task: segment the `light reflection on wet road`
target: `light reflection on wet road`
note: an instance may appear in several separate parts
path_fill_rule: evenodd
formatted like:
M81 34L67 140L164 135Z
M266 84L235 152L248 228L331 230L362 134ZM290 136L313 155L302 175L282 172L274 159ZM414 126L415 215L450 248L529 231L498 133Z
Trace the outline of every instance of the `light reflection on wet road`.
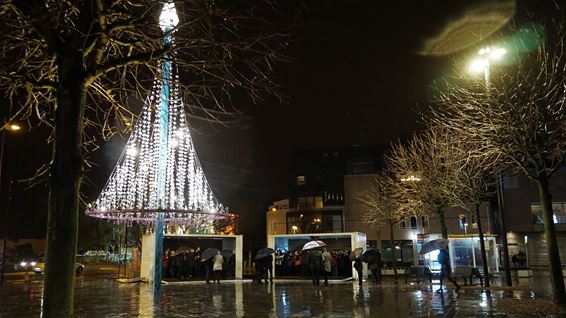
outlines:
M122 284L113 280L97 278L99 279L77 279L75 298L75 317L281 317L412 317L433 316L456 317L499 316L495 309L497 298L528 298L532 296L529 291L492 291L492 297L478 290L465 290L460 292L457 297L450 291L443 294L434 292L428 285L418 286L391 283L380 286L366 284L361 288L353 282L338 283L314 288L307 282L277 282L273 285L258 285L247 282L224 282L219 285L193 284L165 285L159 294L153 295L148 284ZM39 317L41 297L41 282L35 282L30 285L22 284L10 284L0 287L0 317Z

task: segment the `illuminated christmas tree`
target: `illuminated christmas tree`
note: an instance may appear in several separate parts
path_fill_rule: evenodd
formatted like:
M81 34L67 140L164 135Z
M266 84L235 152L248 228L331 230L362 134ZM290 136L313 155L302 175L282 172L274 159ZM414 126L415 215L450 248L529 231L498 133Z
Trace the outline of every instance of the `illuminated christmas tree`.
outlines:
M203 232L211 231L213 221L219 218L224 218L228 215L216 198L206 178L197 156L186 118L185 108L180 96L178 68L171 61L171 56L165 55L159 67L161 74L154 81L153 87L139 118L133 127L133 131L119 160L106 185L97 200L90 205L86 213L90 216L122 222L142 222L153 226L158 236L163 230L163 225L174 224ZM173 33L178 22L178 18L173 3L165 3L159 21L164 34L164 46L174 46Z

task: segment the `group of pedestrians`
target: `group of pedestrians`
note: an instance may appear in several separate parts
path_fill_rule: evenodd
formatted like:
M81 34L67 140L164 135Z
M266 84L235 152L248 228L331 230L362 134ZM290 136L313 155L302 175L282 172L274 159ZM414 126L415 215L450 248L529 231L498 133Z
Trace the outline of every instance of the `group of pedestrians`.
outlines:
M325 285L328 285L328 278L332 272L332 257L330 252L326 248L311 250L305 254L305 260L309 266L313 286L320 286L321 275ZM363 261L367 262L372 277L372 281L376 284L381 284L382 280L382 275L381 270L383 266L381 254L376 248L372 256L363 260L361 250L354 250L350 258L353 262L353 266L357 273L359 286L363 284ZM255 281L261 284L263 280L273 283L273 254L255 261ZM450 257L446 248L439 249L438 260L441 266L440 277L440 285L439 292L443 292L443 282L445 278L455 286L457 292L461 287L451 275ZM219 251L218 254L206 262L206 282L210 284L210 269L213 273L213 282L220 283L220 279L222 274L224 260Z
M233 272L234 260L234 256L226 259L219 252L215 255L205 260L202 259L202 250L198 247L194 249L180 250L176 250L167 249L162 257L163 279L187 280L193 278L204 279L209 284L211 280L218 283L225 274L229 275Z
M182 280L192 277L200 276L201 269L200 262L200 248L178 251L167 249L162 257L163 278Z

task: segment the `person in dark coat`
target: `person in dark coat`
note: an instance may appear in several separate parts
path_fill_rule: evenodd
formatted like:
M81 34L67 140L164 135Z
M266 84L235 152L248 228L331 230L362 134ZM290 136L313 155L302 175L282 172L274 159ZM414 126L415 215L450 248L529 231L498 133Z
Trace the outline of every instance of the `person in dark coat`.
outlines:
M438 292L442 292L443 290L443 279L446 277L449 281L453 283L456 289L456 293L461 288L459 284L452 278L451 273L450 257L446 248L442 249L440 249L437 259L441 266L440 279L440 288L436 291Z
M312 278L313 286L319 286L320 284L320 273L322 265L322 252L317 250L309 252L309 264Z
M362 260L360 256L357 256L354 261L354 267L357 272L358 276L358 283L361 287L362 284L363 276L363 265Z
M256 280L259 284L263 284L261 283L264 277L267 284L268 280L268 276L271 284L273 283L272 265L273 261L273 257L274 256L270 255L268 257L262 258L258 260L255 261Z
M211 277L212 279L213 260L212 258L202 262L201 266L204 266L205 274L205 279L207 284L211 284L210 279Z
M375 261L369 264L369 268L371 272L374 283L379 284L380 284L382 280L381 271L382 265L381 254L378 250L376 253L376 257Z

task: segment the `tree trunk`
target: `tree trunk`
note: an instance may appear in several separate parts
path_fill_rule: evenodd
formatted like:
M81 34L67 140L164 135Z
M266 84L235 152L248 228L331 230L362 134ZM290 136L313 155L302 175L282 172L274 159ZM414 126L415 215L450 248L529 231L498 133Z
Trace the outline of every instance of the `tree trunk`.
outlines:
M476 221L477 223L479 237L480 243L480 251L483 263L485 282L485 287L490 287L489 272L488 259L487 261L486 252L484 239L484 235L482 227L480 211L480 204L476 203L475 206Z
M73 305L74 273L78 226L79 191L82 172L82 163L81 148L83 125L83 117L86 97L85 80L85 75L81 68L82 61L78 52L65 57L58 57L59 92L55 114L55 124L52 160L50 164L46 262L45 271L42 310L42 318L61 318L73 316Z
M441 229L441 231L443 239L447 240L448 238L448 232L445 217L444 210L441 208L437 208L437 210L436 212L440 219Z
M503 183L501 173L499 170L498 174L497 191L497 195L499 210L500 232L501 240L503 247L504 256L503 260L505 269L506 283L507 286L512 286L511 271L509 252L507 234L505 218L505 210L503 188Z
M553 216L552 201L552 197L550 192L548 178L546 175L540 174L537 179L537 183L539 190L539 194L543 207L543 212L545 235L547 245L550 268L550 275L554 298L554 301L559 304L566 304L566 293L559 252Z
M392 264L394 272L394 278L396 282L398 278L396 262L395 249L394 238L394 234L393 229L394 231L394 223L390 223L390 237L392 249Z

